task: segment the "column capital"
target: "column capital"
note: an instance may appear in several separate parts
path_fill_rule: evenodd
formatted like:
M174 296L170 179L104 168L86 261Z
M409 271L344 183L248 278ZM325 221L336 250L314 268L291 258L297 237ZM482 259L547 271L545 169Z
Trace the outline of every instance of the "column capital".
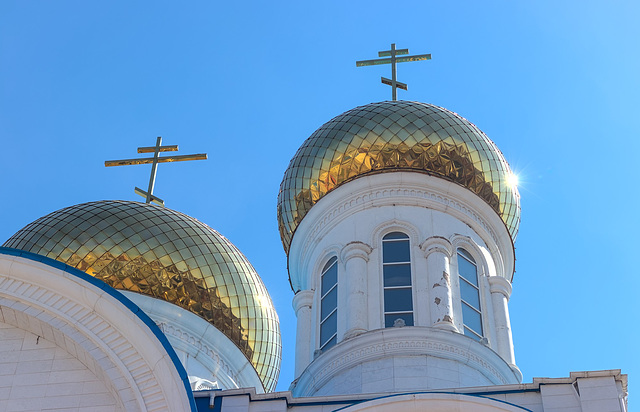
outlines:
M450 241L444 237L438 236L432 236L420 244L420 248L424 253L424 257L426 258L432 253L437 252L445 254L447 257L451 258L454 253L453 247Z
M306 307L311 308L313 302L313 298L314 292L311 290L303 290L296 293L293 298L292 305L297 317L298 312L301 308Z
M500 293L504 295L508 300L510 297L512 290L512 286L510 282L504 278L500 276L490 276L486 278L489 280L490 290L491 293Z
M351 242L344 246L341 252L341 259L344 264L349 260L356 257L362 259L367 263L369 259L369 254L373 251L372 247L365 243L357 241Z

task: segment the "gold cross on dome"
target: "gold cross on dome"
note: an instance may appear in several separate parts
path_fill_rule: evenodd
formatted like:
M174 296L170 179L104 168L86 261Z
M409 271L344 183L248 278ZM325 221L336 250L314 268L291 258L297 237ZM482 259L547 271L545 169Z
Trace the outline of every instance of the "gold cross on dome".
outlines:
M155 146L147 147L138 147L137 153L154 153L153 157L133 159L129 159L105 161L105 167L116 166L148 164L152 164L151 174L147 192L135 186L135 193L145 198L147 203L153 202L164 207L164 201L153 194L158 163L198 160L207 160L207 154L197 154L159 157L159 152L178 151L178 145L173 145L161 146L162 139L159 135Z
M396 70L396 63L418 61L431 59L431 54L413 55L415 56L395 57L399 55L408 55L409 51L408 49L395 49L395 43L392 43L390 50L378 52L379 57L389 57L387 58L357 61L356 66L358 67L385 64L391 64L392 72L392 78L390 79L381 76L381 83L392 86L392 100L397 101L397 88L407 90L407 84L397 81Z

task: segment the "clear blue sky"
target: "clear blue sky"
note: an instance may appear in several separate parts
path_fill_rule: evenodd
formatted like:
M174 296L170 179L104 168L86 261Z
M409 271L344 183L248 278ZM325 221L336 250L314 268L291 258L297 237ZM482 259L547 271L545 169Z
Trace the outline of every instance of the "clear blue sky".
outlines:
M135 147L152 145L160 134L166 144L180 144L180 154L208 152L209 161L160 165L155 193L171 207L202 220L229 238L243 251L264 279L281 317L285 357L278 389L286 390L292 378L295 325L284 255L277 230L276 198L283 173L299 145L322 123L355 106L390 99L390 90L378 80L390 70L383 66L355 68L355 60L374 58L392 42L415 53L432 53L433 61L399 65L399 80L409 84L409 92L399 91L399 98L438 104L463 115L492 137L521 179L522 223L516 244L517 270L510 307L517 361L527 383L537 376L564 377L571 371L622 368L635 388L640 371L637 353L640 278L638 271L638 174L640 91L640 5L632 1L554 1L380 2L376 1L266 2L71 1L5 1L0 2L0 141L3 155L0 164L0 243L37 217L73 204L102 199L139 200L132 187L146 187L150 166L104 168L103 160L136 157Z

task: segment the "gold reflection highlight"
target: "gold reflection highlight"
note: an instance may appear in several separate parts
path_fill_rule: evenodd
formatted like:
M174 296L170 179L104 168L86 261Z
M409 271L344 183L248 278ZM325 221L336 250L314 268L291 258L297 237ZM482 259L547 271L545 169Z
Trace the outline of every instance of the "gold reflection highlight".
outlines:
M238 249L219 233L197 220L176 211L148 204L126 201L101 201L82 204L59 210L39 219L17 232L3 246L29 251L52 258L84 271L117 289L132 291L167 301L192 312L209 322L234 342L255 368L267 392L274 389L279 372L281 357L281 342L278 317L265 287L255 270Z
M403 101L387 101L362 106L343 113L323 125L304 142L291 161L285 173L278 197L278 222L282 241L287 255L296 228L313 205L329 192L342 184L364 175L397 170L418 171L442 177L466 187L487 202L503 220L513 240L516 238L520 219L519 196L512 172L502 154L493 142L473 124L460 116L443 108L424 103Z

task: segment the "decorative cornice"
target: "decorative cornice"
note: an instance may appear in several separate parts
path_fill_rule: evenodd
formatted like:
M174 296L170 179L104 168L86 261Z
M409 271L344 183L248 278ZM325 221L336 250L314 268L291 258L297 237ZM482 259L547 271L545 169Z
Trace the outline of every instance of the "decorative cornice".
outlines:
M508 301L512 292L512 286L510 282L502 277L498 276L489 276L488 279L490 286L490 293L499 293L503 294Z
M175 305L140 294L126 291L122 292L151 317L169 339L173 347L178 351L190 356L210 373L224 389L229 389L241 387L255 387L259 392L263 392L263 386L255 369L249 361L231 340L213 326L198 316ZM197 376L201 378L210 379L212 376Z
M314 240L319 232L325 230L326 226L333 222L341 215L349 214L368 206L398 205L398 199L415 200L410 204L414 204L416 200L440 206L438 209L443 210L452 208L461 213L480 225L491 237L494 242L497 242L497 238L493 230L481 216L476 211L454 198L438 191L421 188L412 187L408 188L400 188L384 187L379 189L366 188L371 191L364 193L354 193L323 213L318 223L314 224L312 231L306 236L304 248L306 249L308 243Z
M436 211L447 214L470 226L480 237L492 253L505 261L499 265L498 271L500 275L508 278L512 277L514 262L514 250L512 240L504 223L493 209L471 192L453 183L430 176L418 176L414 173L404 172L396 172L362 177L339 187L324 196L308 213L297 229L287 257L290 278L294 291L305 288L306 275L312 271L307 266L311 260L309 254L314 253L316 244L345 220L362 211L388 206L414 207ZM376 246L378 239L367 239L368 244ZM411 236L413 232L407 232L415 243L422 239Z
M219 353L201 339L183 328L180 328L173 324L163 322L159 324L160 327L166 335L171 336L178 340L183 341L203 354L230 377L237 383L241 381L238 376L219 354ZM193 356L195 357L196 351L190 351Z
M358 258L362 259L366 262L368 262L370 253L373 251L372 247L363 242L356 241L348 243L342 250L341 253L341 259L344 265L352 258Z
M381 238L388 233L395 231L400 231L408 234L411 240L416 243L419 241L419 233L416 227L410 223L406 221L394 218L380 224L371 231L370 243L375 245L379 243Z
M432 356L459 362L483 374L491 384L501 384L516 383L518 378L504 360L491 349L461 334L436 328L416 327L380 329L368 332L341 343L317 358L309 365L298 379L294 392L296 397L311 396L333 378L358 364L379 359L400 356Z
M454 255L454 249L450 241L444 237L438 236L432 236L424 241L420 246L421 249L424 253L424 257L427 258L431 253L438 252L444 254L450 258Z
M298 312L301 308L306 307L311 308L313 303L314 292L311 290L301 290L295 294L292 301L292 305L297 317Z

